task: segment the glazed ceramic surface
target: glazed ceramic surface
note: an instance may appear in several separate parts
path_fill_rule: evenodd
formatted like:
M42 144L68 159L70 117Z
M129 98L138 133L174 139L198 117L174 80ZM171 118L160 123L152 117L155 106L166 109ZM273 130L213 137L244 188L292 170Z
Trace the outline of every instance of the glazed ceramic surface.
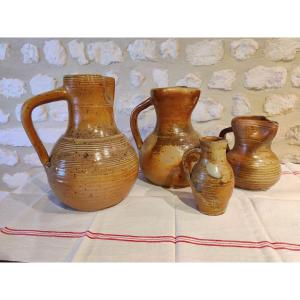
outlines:
M226 157L227 140L216 137L204 137L200 139L200 148L189 149L183 156L183 164L186 176L192 189L193 194L200 212L209 215L219 215L225 212L228 202L232 194L234 186L234 176L233 171ZM191 169L191 166L196 157L198 158L197 162Z
M278 123L267 119L263 116L240 116L242 117L237 117L232 120L232 126L221 131L220 136L223 137L229 132L233 132L235 137L235 144L232 150L227 153L227 158L233 169L235 176L235 182L236 186L244 189L257 190L265 190L269 188L279 180L281 171L279 159L271 149L271 144L278 130Z
M138 169L138 161L136 153L125 136L116 127L113 114L113 107L115 83L113 78L96 75L72 75L64 77L64 83L62 87L52 91L33 97L25 102L22 109L22 122L25 130L37 152L47 174L49 183L54 193L62 202L71 207L83 211L95 211L115 205L127 196L137 177ZM58 140L49 156L34 128L31 117L32 110L39 105L64 99L68 102L69 117L68 126L64 135Z
M131 128L135 141L140 152L140 164L145 177L155 184L166 187L183 187L188 186L188 182L185 177L182 167L182 156L186 150L199 144L199 136L192 126L191 121L191 115L194 108L198 101L200 94L200 90L194 88L180 87L171 87L167 88L159 88L151 90L151 97L143 102L134 109L131 115ZM157 117L156 127L143 143L137 125L138 116L141 111L151 106L154 105Z

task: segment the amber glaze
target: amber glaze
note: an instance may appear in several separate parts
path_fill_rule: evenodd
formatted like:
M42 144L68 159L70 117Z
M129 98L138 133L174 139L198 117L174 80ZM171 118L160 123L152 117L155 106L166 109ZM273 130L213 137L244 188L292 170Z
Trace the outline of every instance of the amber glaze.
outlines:
M57 89L34 97L26 101L22 108L22 123L27 134L38 154L47 174L49 183L55 195L65 204L75 209L83 211L94 211L106 208L116 204L126 197L135 181L138 173L138 161L136 153L125 136L116 127L113 114L113 106L115 83L113 78L96 75L70 75L64 77L64 83L62 87ZM68 127L64 135L58 140L49 156L34 128L31 117L32 110L39 105L63 99L67 101L69 113Z
M151 90L151 97L144 101L133 110L130 121L132 133L140 153L140 164L145 177L155 184L166 187L175 187L175 188L188 186L188 182L185 177L182 167L182 158L183 154L186 150L199 144L199 135L193 128L191 122L191 115L194 108L198 101L200 94L200 89L182 87L170 87L166 88L157 88ZM137 125L138 113L152 105L154 105L157 117L156 127L143 143Z
M224 137L229 132L233 132L235 137L235 144L232 150L227 153L227 158L233 169L235 176L235 185L240 188L252 190L265 190L269 188L279 180L281 171L279 159L271 150L271 144L278 130L278 123L270 120L263 116L241 116L233 118L232 122L232 126L221 131L219 136Z
M227 140L217 137L204 137L200 139L200 147L190 149L183 155L183 164L186 175L192 189L193 194L197 204L198 210L202 213L209 215L220 215L224 213L227 207L228 202L232 194L234 186L234 175L231 167L226 158L226 154ZM191 169L192 162L198 157L197 163Z

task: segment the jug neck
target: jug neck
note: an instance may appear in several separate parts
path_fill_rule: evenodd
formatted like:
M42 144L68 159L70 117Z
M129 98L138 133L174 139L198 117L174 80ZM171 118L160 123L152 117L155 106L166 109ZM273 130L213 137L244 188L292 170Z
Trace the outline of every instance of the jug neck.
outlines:
M201 159L203 159L207 160L212 163L218 164L226 161L226 153L227 143L226 139L212 136L208 136L206 137L202 137L200 140L201 155Z

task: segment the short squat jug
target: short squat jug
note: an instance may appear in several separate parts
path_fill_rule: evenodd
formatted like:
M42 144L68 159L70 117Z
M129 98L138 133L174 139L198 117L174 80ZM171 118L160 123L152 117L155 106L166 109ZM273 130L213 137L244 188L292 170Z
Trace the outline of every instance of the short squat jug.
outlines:
M167 88L157 88L151 90L151 97L146 100L137 106L132 112L130 122L132 133L140 154L140 165L145 177L154 184L166 187L172 187L176 188L189 186L184 174L182 166L182 157L185 151L199 144L199 135L194 129L191 123L191 114L198 101L200 94L200 90L195 88L181 87L169 87ZM157 118L155 129L143 142L138 129L137 122L139 113L150 106L154 105Z
M228 128L224 129L220 132L220 137L224 137L227 133L232 132L234 133L235 141L234 147L227 154L227 158L233 169L235 176L235 186L245 189L254 190L266 190L276 183L279 180L281 171L279 159L271 149L271 144L278 130L278 123L270 120L263 116L240 116L232 119L232 126Z
M81 211L95 211L115 205L126 197L135 181L138 173L138 159L135 151L127 139L117 128L114 120L113 109L115 82L113 78L90 74L92 75L73 75L65 76L63 86L55 90L38 95L26 101L22 108L22 120L23 126L45 169L49 183L54 193L64 204ZM59 138L54 147L50 156L41 141L33 125L31 115L34 108L40 105L59 100L66 100L68 104L69 117L68 124L65 134Z

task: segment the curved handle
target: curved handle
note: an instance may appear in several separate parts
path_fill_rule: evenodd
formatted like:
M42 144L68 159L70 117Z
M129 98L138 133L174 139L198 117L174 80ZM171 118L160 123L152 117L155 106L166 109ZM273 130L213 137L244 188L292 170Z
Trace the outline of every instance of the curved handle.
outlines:
M201 156L201 149L196 147L190 149L185 152L182 158L182 163L184 172L189 182L190 182L191 164L196 159L191 160L191 155L194 155L195 158L195 154L197 154L197 158L198 160Z
M62 87L33 97L29 99L23 104L21 116L22 124L24 128L26 133L29 138L39 157L41 162L45 167L49 167L50 159L46 149L38 135L34 127L32 119L32 112L35 107L51 102L62 100L67 100L68 95L66 90Z
M140 150L142 147L143 143L138 127L138 116L142 110L143 110L153 105L151 96L150 98L149 98L145 100L137 106L134 109L131 114L130 119L130 125L133 136L138 149Z
M226 134L232 132L233 132L233 131L232 127L227 127L229 128L226 128L220 131L222 132L219 133L219 137L224 138L225 138ZM227 143L227 147L226 152L230 151L229 145Z

